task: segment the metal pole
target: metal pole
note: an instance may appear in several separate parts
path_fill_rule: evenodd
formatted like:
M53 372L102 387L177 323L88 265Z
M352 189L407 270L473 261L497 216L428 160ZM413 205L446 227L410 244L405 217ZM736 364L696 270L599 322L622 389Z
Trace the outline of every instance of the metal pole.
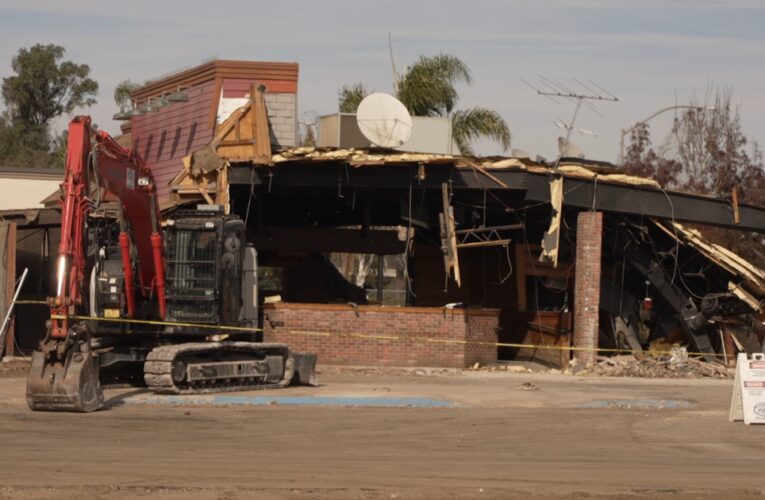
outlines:
M377 293L377 300L378 304L382 305L384 300L383 289L384 281L383 283L384 265L384 255L377 255L377 275L376 279Z
M28 268L25 268L19 281L19 283L14 293L13 298L9 306L7 311L1 328L0 329L0 359L2 359L4 353L5 337L6 330L10 322L10 318L22 287L28 273Z
M577 115L583 102L583 98L577 99L577 104L570 124L567 128L567 132L564 146L564 149L561 149L555 163L554 170L557 170L561 159L563 157L563 153L568 151L570 138Z
M628 131L624 129L621 129L620 143L619 145L620 149L619 158L619 165L623 166L624 162L624 138Z

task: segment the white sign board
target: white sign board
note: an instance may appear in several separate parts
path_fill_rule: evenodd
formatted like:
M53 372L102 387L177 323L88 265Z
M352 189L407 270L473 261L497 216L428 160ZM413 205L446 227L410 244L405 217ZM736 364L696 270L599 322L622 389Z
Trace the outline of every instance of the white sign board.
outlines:
M745 424L765 424L765 354L754 353L750 360L745 353L738 353L733 395L729 415L729 421L738 421L743 420Z

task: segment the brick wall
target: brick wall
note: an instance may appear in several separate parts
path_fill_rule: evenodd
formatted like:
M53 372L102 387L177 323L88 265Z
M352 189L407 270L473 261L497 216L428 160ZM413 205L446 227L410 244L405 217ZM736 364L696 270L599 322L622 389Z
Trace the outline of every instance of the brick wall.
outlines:
M346 305L308 304L279 304L267 304L264 308L264 341L288 343L293 350L316 352L320 363L330 364L380 366L414 366L464 368L476 363L489 364L496 362L498 350L494 344L497 340L498 310L491 309L473 310L446 310L441 308L361 306L355 309ZM470 344L470 341L487 342L492 345Z
M265 85L267 90L264 94L272 135L272 141L280 147L292 147L298 145L297 117L297 82L268 81L256 79L234 79L228 78L223 81L222 98L242 98L250 93L252 86L261 83Z
M602 212L582 212L578 215L577 227L575 277L575 285L574 336L573 341L574 347L585 348L597 348L601 269L602 241ZM591 351L575 351L575 357L581 362L587 363L596 361L596 353Z

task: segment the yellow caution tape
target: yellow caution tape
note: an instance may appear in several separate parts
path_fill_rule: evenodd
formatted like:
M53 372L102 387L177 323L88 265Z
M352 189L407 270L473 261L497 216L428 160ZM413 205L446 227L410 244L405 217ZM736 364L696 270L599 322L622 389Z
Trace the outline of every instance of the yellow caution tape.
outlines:
M231 326L225 325L217 325L177 322L173 322L154 320L141 320L126 318L111 318L71 315L71 316L52 314L51 319L61 320L66 319L82 320L102 322L106 322L149 325L160 326L172 326L196 328L231 331L250 332L263 332L261 328Z
M277 332L299 335L328 337L335 336L343 336L363 339L401 341L466 345L479 345L495 347L504 347L585 352L634 354L638 352L630 349L610 348L596 348L532 344L477 341L454 339L437 339L426 337L417 337L367 334L303 330L281 329ZM124 318L109 318L86 316L79 316L51 315L51 319L63 320L67 318L77 320L162 326L170 326L244 332L263 332L263 328L242 327L234 326L162 321L156 320L143 320ZM654 351L646 350L639 353L646 355L670 355L673 351ZM725 354L694 352L688 352L687 355L725 357Z
M327 332L319 332L311 331L299 330L295 330L294 333L297 333L303 335L322 336L327 337L331 335L331 333Z
M416 342L435 343L466 345L479 345L495 347L502 347L525 348L548 350L561 350L584 352L592 352L615 353L634 354L638 352L630 349L610 348L593 348L569 346L561 346L517 343L476 341L456 339L438 339L423 337L390 336L355 333L329 332L311 332L299 330L279 329L279 333L285 333L301 335L315 335L327 337L332 336L346 336L356 338L379 340L395 340ZM651 355L668 355L673 354L672 351L653 351L647 350L639 352L640 354ZM688 352L687 355L700 356L709 356L724 357L725 354L693 352Z

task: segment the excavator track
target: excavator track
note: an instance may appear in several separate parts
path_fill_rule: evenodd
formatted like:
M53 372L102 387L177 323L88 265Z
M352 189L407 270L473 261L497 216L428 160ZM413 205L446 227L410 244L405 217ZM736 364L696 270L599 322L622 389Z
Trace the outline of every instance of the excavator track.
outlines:
M292 353L286 344L225 341L173 344L156 347L148 354L144 366L144 378L149 389L159 394L198 394L282 388L287 386L294 380L316 386L314 371L316 355ZM296 364L300 366L303 373L296 373Z

